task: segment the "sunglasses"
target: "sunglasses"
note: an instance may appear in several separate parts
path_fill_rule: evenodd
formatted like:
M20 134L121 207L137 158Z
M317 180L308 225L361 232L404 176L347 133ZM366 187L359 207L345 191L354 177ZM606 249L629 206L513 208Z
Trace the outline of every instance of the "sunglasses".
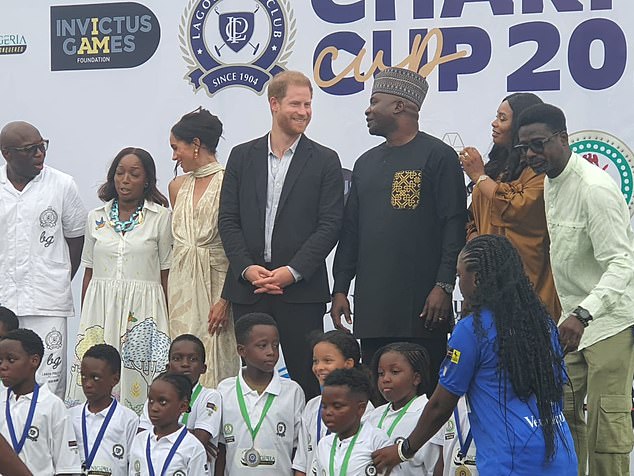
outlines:
M533 139L526 143L522 143L518 144L513 147L522 156L526 155L529 149L534 153L539 154L543 153L545 149L545 145L553 138L558 135L564 131L557 131L550 136L546 138L542 139Z
M35 144L31 144L26 146L20 147L7 147L4 149L14 151L19 153L23 153L31 156L36 154L38 150L44 153L47 151L49 143L49 139L45 139L40 142Z

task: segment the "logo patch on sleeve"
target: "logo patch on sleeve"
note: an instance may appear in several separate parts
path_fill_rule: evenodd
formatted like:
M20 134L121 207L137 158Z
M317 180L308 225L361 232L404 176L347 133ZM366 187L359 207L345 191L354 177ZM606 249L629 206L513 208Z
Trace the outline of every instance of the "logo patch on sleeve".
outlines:
M460 359L461 353L460 351L456 349L448 348L446 356L452 363L457 364L458 364Z

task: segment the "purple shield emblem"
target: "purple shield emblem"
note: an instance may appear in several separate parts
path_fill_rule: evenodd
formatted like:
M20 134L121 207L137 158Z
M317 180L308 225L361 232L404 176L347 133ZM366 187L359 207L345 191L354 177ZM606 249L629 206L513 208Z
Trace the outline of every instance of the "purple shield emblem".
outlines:
M250 42L254 29L254 12L235 12L231 13L223 13L219 15L219 28L221 36L226 45L232 50L237 53L246 45Z

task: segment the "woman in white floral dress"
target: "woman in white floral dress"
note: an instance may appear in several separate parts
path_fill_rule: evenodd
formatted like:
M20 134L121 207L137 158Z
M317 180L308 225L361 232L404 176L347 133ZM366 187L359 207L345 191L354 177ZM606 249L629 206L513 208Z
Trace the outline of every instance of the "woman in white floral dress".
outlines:
M122 357L122 370L118 392L121 403L140 413L147 396L148 387L155 375L163 371L168 360L169 336L166 295L167 281L170 266L172 242L170 212L167 208L167 199L156 189L156 169L151 155L143 149L127 148L117 154L107 174L107 181L99 190L98 195L105 203L88 214L82 260L85 270L82 291L82 313L68 393L67 404L71 405L85 401L81 386L80 363L85 351L95 344L104 342L118 348Z

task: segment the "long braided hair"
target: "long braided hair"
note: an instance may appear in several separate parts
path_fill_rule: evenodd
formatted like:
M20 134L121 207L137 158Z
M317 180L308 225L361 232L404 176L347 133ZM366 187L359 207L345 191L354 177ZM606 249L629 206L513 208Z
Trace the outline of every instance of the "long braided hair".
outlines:
M553 335L557 330L543 303L539 299L524 271L519 255L506 237L493 235L481 235L468 242L461 254L466 270L475 273L475 290L468 303L468 311L472 313L477 334L484 336L480 315L484 308L492 312L497 334L498 371L500 376L500 391L504 393L504 403L506 399L506 383L509 379L514 391L522 401L526 402L531 396L535 395L546 446L546 459L551 461L555 453L555 432L562 434L560 422L555 420L555 412L560 413L563 393L563 356L561 352L553 348Z

